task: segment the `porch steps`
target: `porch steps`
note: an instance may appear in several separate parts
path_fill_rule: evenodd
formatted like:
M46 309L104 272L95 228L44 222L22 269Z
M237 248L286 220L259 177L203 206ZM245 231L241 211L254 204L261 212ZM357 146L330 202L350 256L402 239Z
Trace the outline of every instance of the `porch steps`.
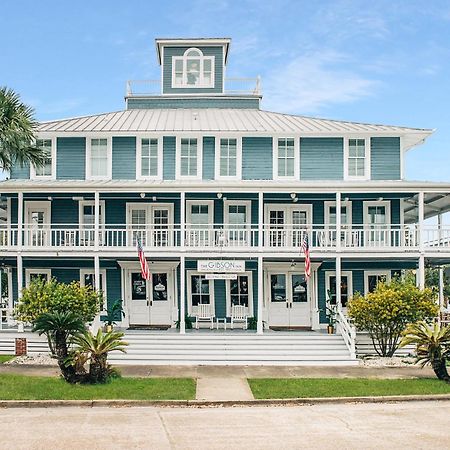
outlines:
M227 332L210 332L201 330L183 335L168 332L159 334L147 332L127 331L124 338L129 344L126 354L114 352L109 355L109 361L114 364L159 365L358 365L357 361L351 358L348 350L341 336L310 332L298 332L292 333L272 332L262 335L251 334L237 331Z

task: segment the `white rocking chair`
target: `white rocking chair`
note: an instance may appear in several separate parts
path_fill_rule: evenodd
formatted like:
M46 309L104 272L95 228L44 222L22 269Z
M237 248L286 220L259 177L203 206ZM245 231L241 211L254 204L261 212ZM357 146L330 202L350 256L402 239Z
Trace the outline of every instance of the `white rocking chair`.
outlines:
M196 327L197 331L199 328L199 324L201 321L206 322L210 322L210 329L213 329L213 322L214 316L212 312L212 309L210 304L198 304L197 308L196 323Z
M244 329L247 329L248 325L248 320L247 307L242 305L233 305L231 311L231 329L233 329L234 325L234 323L240 322L244 324Z

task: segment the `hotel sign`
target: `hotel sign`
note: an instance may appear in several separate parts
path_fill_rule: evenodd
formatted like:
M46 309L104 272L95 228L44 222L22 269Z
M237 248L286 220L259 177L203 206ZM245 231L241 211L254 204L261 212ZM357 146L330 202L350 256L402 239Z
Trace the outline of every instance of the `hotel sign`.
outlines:
M199 260L197 263L197 269L199 272L210 273L240 273L245 272L245 261L241 260Z

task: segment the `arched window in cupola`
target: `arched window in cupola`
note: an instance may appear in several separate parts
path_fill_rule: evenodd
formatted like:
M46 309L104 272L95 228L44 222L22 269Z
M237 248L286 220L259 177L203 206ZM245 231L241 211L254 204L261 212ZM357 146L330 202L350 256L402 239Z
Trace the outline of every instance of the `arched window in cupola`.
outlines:
M204 56L203 52L197 48L189 48L184 52L183 56L174 56L172 59L172 88L210 88L214 87L214 56Z

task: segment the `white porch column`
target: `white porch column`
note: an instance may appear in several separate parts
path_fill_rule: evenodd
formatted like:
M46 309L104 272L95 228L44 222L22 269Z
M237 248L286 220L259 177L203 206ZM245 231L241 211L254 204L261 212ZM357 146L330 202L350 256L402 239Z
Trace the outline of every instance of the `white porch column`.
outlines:
M335 266L336 278L336 302L337 308L341 308L341 254L340 256L341 248L341 193L337 191L336 196L336 251L337 253L335 261L336 267Z
M335 262L336 268L336 304L338 308L341 308L341 280L342 276L341 265L341 255L336 255Z
M23 196L23 192L19 192L18 195L18 207L17 228L17 234L18 232L17 239L17 244L19 248L19 252L20 251L23 245L23 213L24 205Z
M439 302L439 307L441 310L444 306L444 269L441 265L439 268L439 298L438 296Z
M99 293L100 293L101 288L100 275L100 265L99 256L97 252L94 257L94 288L98 294ZM90 327L92 334L96 334L98 330L101 326L100 314L97 314L93 321L91 327Z
M22 297L23 281L23 262L22 255L19 253L17 256L17 276L18 294L18 298L19 302ZM22 322L18 322L18 332L24 332L24 325Z
M99 241L100 221L100 206L99 193L97 190L94 194L94 248L97 252L99 248Z
M23 192L18 192L18 209L17 228L18 232L17 241L18 246L17 263L17 274L18 296L18 300L22 299L23 279L23 260L22 256L23 238L23 208L24 210ZM18 332L24 332L24 326L22 322L18 322Z
M185 191L180 193L180 246L182 254L180 258L180 301L179 313L180 325L180 334L185 334L185 314L186 316L185 307L185 289L186 283L185 276L186 278L185 267L185 258L184 254L185 250L186 210Z
M259 192L258 195L258 248L259 252L258 261L258 290L257 303L258 307L257 324L257 334L263 334L264 298L264 284L263 263L263 259L262 254L264 247L264 196L263 192Z
M420 289L424 289L425 285L425 268L424 245L424 240L425 236L424 229L424 191L420 191L418 199L418 210L419 232L419 249L420 253L419 260L419 271L418 275L419 285Z

